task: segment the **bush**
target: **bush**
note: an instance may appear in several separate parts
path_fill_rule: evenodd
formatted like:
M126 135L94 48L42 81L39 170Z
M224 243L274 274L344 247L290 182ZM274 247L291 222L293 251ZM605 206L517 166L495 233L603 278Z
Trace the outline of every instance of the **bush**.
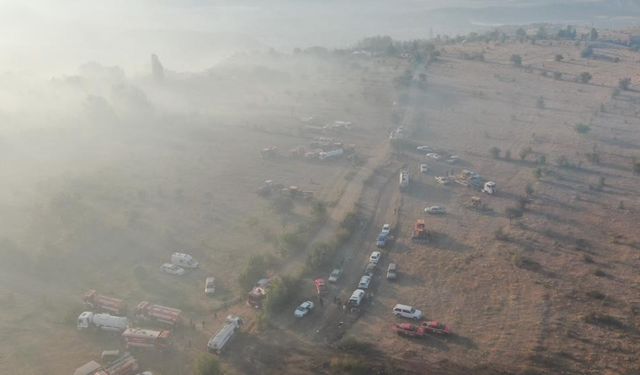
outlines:
M632 167L633 173L637 175L640 174L640 162L636 161L633 161Z
M510 59L511 63L516 66L522 66L522 58L521 56L517 54L513 54Z
M578 81L581 83L586 84L590 82L592 78L592 75L588 72L581 72L578 77Z
M523 148L519 153L520 160L524 160L526 159L528 155L530 155L533 151L531 147L525 147L527 148Z
M286 214L291 212L294 206L294 203L291 197L281 196L277 196L272 202L272 208L278 213L282 214Z
M243 290L247 290L251 289L260 278L264 277L268 268L272 263L270 259L263 255L252 255L249 259L244 269L240 273L238 277L238 281L240 286Z
M302 250L305 246L307 241L308 233L307 227L301 224L297 227L296 231L292 232L285 233L278 237L278 244L279 248L283 255L288 255L295 252Z
M311 271L329 267L332 263L334 258L337 251L337 245L330 243L323 242L315 245L312 251L308 254L306 262L306 267Z
M619 89L624 90L629 90L631 82L631 79L629 78L622 78L621 80L620 78L618 85Z
M505 216L510 220L522 217L524 212L522 208L518 207L507 207L505 210Z
M555 61L559 62L563 60L564 59L563 55L559 54L556 54L555 57Z
M503 228L501 227L494 231L494 238L497 240L502 241L506 241L509 239L507 234Z
M564 156L561 156L556 159L556 165L559 167L564 167L562 168L570 167L570 164L567 157L563 155Z
M529 196L533 195L534 191L534 189L531 183L527 183L527 185L525 187L525 192L527 196Z
M274 281L266 297L264 304L264 309L268 316L281 311L286 307L290 305L297 297L300 290L301 281L300 277L284 276Z
M199 357L194 368L193 375L219 375L223 373L218 362L216 358L210 355L204 355Z
M554 72L553 74L553 78L556 80L561 80L562 78L562 73L560 72Z
M344 357L340 358L335 358L331 360L331 365L332 373L337 374L362 375L367 375L372 373L366 361L359 359L351 357Z
M588 46L581 50L581 54L580 54L582 58L589 58L593 56L593 48L590 46Z
M582 123L580 123L575 126L576 133L577 132L581 134L585 134L589 132L591 130L590 126Z
M498 159L500 158L501 150L497 147L493 146L489 151L491 155L494 159Z

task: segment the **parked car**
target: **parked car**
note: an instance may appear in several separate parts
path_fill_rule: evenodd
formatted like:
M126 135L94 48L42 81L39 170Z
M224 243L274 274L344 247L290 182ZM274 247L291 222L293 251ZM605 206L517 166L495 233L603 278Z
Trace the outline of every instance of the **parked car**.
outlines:
M395 316L412 319L419 320L423 318L423 315L421 311L416 309L412 306L400 304L396 304L393 308L393 313Z
M446 213L446 209L444 207L440 206L429 206L431 207L426 207L424 210L425 213L432 214L444 214Z
M213 277L207 277L205 280L205 294L208 296L214 295L215 293L215 278Z
M170 263L166 263L161 266L161 270L166 273L168 273L174 275L182 275L186 272L185 271L184 269L180 267Z
M429 152L432 151L431 147L426 145L421 145L423 146L419 146L415 149L417 149L417 151L425 151Z
M453 334L452 330L446 324L436 321L427 321L421 323L420 326L421 327L428 333L432 333L442 335L449 335Z
M423 173L427 173L428 169L428 168L427 164L420 164L420 172Z
M314 303L311 301L305 301L296 308L294 312L294 316L298 318L301 318L307 315L314 307Z
M381 257L381 252L379 251L375 251L373 252L372 252L369 259L370 263L376 264L377 265Z
M387 279L390 280L395 280L397 277L397 272L396 274L397 266L395 263L390 263L388 267L387 274Z
M365 275L361 277L361 278L358 285L358 289L364 289L362 290L368 289L371 281L371 276Z
M384 224L380 233L385 235L389 235L391 230L390 225L391 224Z
M342 272L342 270L340 269L334 269L330 274L328 281L334 283L338 281L341 276Z
M388 235L380 233L376 241L376 246L380 248L381 248L385 247L388 239Z
M439 154L435 153L427 153L426 156L427 157L437 160L441 159L441 156Z
M457 155L452 155L445 161L448 163L453 164L458 162L459 158L459 156Z
M369 262L365 268L364 274L369 276L373 276L376 266L376 264L374 263Z
M364 298L365 294L365 291L361 289L356 289L352 294L349 300L349 304L352 306L359 306Z
M436 176L435 178L436 182L440 183L441 184L446 185L450 183L450 179L448 177L444 176Z

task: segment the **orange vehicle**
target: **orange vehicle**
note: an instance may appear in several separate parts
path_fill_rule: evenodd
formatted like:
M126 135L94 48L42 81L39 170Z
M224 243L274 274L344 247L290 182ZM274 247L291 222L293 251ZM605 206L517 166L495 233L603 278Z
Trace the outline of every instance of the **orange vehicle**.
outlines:
M428 240L428 233L426 227L425 221L422 219L418 219L415 224L412 237L412 240L417 242L424 241Z

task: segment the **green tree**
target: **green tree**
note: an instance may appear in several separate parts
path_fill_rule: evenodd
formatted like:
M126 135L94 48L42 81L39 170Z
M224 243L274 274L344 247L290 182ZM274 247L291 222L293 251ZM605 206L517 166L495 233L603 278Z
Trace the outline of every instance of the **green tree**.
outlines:
M527 196L529 196L533 195L534 191L534 189L531 183L528 183L525 187L525 192Z
M580 124L576 124L575 128L576 132L580 133L581 134L585 134L587 133L591 130L590 126L585 124L579 123Z
M561 62L564 58L562 54L556 54L555 57L555 61L557 62Z
M522 149L521 149L519 153L520 160L525 160L529 154L531 154L533 151L531 147L527 147Z
M594 28L592 28L590 32L590 36L589 37L591 41L594 41L598 40L599 35L598 31Z
M510 59L511 63L516 66L522 66L522 58L521 56L517 54L513 54Z
M193 374L196 375L219 375L223 374L221 369L219 363L216 358L210 355L201 355L198 359L194 367Z

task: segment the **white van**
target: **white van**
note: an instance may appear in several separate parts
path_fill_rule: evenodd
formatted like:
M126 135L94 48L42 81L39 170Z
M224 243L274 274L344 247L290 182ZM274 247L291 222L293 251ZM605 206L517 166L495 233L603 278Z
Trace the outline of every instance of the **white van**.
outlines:
M210 296L214 295L215 293L215 278L213 277L207 277L205 280L205 295Z
M365 276L362 276L358 285L358 289L368 289L371 279L371 277L367 275L363 275Z
M396 304L393 309L393 312L395 316L418 320L422 319L423 315L421 311L416 309L411 306L400 304Z
M352 294L349 300L349 304L353 306L359 306L364 298L365 294L364 290L358 289L356 289Z
M200 267L198 262L194 260L192 256L188 254L176 252L171 255L171 263L178 266L185 268L196 268Z

